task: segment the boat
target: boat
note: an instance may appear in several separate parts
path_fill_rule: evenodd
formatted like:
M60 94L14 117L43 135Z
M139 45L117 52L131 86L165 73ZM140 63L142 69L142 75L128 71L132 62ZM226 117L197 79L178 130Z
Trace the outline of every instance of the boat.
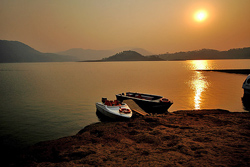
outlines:
M162 96L149 94L133 92L126 92L126 94L122 93L120 94L116 94L116 96L117 100L123 102L123 100L126 100L131 99L136 102L138 106L142 108L145 112L152 113L161 113L166 112L173 103L172 101Z
M242 86L242 87L244 90L244 96L248 96L249 98L250 94L250 75L248 75Z
M104 115L110 118L115 119L128 119L132 117L132 111L126 103L122 103L117 100L107 100L107 98L102 98L102 102L97 102L96 105L97 110Z

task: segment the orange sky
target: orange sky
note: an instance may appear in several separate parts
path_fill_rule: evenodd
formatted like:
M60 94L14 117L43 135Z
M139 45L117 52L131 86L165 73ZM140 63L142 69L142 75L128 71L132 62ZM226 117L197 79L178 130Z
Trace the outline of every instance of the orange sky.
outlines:
M162 53L195 50L205 48L221 50L227 50L233 48L246 47L250 47L250 0L126 0L122 1L118 0L47 0L0 0L0 39L5 40L15 40L23 42L36 49L43 52L52 52L63 51L72 48L95 49L111 49L127 47L136 47L143 48L154 53ZM194 14L200 10L204 10L208 13L205 20L199 22L194 18Z

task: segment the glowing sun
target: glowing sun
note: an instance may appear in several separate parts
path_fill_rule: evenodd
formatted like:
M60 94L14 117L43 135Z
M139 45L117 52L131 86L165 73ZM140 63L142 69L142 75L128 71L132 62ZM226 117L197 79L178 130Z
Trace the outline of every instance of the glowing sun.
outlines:
M205 10L201 10L197 12L196 12L194 16L195 20L199 22L201 22L205 20L206 20L207 16L207 12Z

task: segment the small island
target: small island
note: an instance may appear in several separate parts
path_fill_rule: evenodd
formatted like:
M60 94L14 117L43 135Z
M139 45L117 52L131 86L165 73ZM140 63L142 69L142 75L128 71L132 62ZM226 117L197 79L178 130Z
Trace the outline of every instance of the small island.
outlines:
M101 59L102 60L92 60L82 61L85 62L101 62L118 61L163 61L163 59L162 59L157 56L144 56L139 53L138 52L129 50L130 51L125 51L121 52L109 57Z

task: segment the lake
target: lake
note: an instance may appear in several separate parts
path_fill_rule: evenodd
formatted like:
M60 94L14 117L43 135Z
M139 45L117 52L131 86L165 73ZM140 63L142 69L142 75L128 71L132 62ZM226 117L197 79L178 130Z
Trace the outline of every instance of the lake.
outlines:
M250 69L250 60L197 60L195 61L173 61L139 62L78 62L56 63L12 63L0 64L0 98L1 102L0 106L1 110L0 115L0 138L1 146L7 148L9 147L18 148L24 147L41 141L55 139L66 136L73 135L86 126L93 123L99 122L96 112L95 102L101 101L102 96L111 99L115 99L115 94L130 91L155 94L164 96L173 100L174 104L169 109L169 113L178 110L201 109L225 109L234 112L248 112L244 107L241 100L243 93L242 85L247 75L217 72L195 71L197 69Z

